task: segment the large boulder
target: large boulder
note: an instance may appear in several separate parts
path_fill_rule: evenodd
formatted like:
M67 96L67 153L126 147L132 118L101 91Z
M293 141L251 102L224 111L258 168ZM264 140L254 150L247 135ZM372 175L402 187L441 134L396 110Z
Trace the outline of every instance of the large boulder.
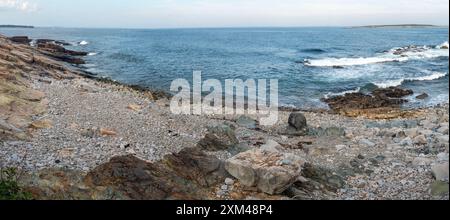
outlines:
M229 150L233 148L239 144L239 140L236 137L236 135L234 129L227 125L224 124L216 126L212 126L208 128L208 132L205 136L198 144L199 147L205 150L210 151L214 151Z
M448 163L437 164L432 167L432 173L436 180L441 181L449 181L449 163L447 162Z
M225 162L225 169L242 184L249 187L256 187L262 192L273 195L282 193L288 188L300 177L304 160L292 154L284 154L277 152L272 152L255 149L239 154Z
M307 129L307 122L306 118L302 113L296 112L290 114L288 122L290 126L294 128L299 131Z

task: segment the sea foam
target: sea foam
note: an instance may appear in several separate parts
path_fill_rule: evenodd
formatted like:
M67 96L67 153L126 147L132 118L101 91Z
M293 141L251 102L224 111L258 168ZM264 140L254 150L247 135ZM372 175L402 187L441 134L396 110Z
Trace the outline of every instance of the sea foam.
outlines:
M448 43L446 42L442 44L433 48L425 46L421 47L415 47L415 46L403 48L393 48L387 52L373 57L344 58L328 58L313 60L306 59L303 63L307 66L318 67L332 67L353 66L375 64L379 63L394 62L403 62L411 60L428 59L436 58L441 57L447 57L449 56Z
M375 82L374 84L379 87L382 88L387 88L392 87L399 86L406 82L421 81L430 81L439 79L444 77L448 75L448 73L436 72L432 72L432 74L431 75L416 77L404 78L402 79L390 80L383 82Z
M79 45L88 45L89 43L89 42L82 40L84 41L79 42Z

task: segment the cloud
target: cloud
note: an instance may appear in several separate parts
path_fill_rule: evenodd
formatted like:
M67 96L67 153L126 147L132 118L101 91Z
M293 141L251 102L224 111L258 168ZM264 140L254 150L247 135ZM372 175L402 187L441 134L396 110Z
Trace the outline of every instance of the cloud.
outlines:
M22 0L0 0L0 9L10 9L17 10L25 12L32 12L37 10L37 4L30 1Z

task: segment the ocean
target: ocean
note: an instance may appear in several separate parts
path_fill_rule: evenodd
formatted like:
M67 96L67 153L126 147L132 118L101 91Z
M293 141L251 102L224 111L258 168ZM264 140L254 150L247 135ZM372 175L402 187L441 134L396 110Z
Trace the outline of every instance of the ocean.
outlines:
M279 79L280 105L304 108L327 108L319 99L352 91L364 91L374 87L402 86L413 90L418 95L425 92L431 97L425 100L416 100L413 96L409 97L410 102L404 107L414 107L434 105L449 102L449 49L441 49L448 44L449 28L374 28L312 27L310 28L239 28L195 29L99 29L43 28L25 29L15 28L0 28L0 34L9 36L26 35L32 38L47 38L67 41L73 45L68 48L91 53L85 59L88 63L82 67L95 74L125 83L139 85L168 91L173 80L179 78L192 79L192 71L201 71L204 79L212 78L221 80L238 78L243 79Z

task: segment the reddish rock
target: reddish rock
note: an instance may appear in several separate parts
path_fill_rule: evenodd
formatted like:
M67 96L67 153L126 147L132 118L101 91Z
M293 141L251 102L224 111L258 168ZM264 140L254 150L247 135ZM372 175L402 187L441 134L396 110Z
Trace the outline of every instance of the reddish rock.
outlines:
M342 110L357 109L366 109L389 108L396 108L400 107L400 105L409 102L405 99L402 99L403 97L414 94L412 90L408 90L396 87L390 87L392 88L381 89L377 89L373 91L371 95L360 93L351 93L322 100L329 105L332 110L339 112Z
M225 173L221 161L215 157L207 155L196 148L187 148L178 153L166 156L162 161L155 163L149 163L132 156L126 156L116 157L112 159L107 163L100 166L91 171L85 178L85 182L88 187L94 189L102 188L107 189L117 195L121 195L122 199L145 200L182 199L205 199L210 197L211 189L215 185L224 181L225 177Z

